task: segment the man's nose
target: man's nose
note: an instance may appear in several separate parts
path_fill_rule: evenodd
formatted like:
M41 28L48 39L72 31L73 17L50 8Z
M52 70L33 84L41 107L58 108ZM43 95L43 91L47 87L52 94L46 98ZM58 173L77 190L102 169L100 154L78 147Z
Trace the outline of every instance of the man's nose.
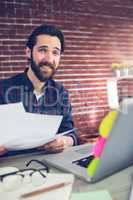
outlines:
M53 62L54 61L52 52L47 52L45 55L45 60L50 63L52 64Z

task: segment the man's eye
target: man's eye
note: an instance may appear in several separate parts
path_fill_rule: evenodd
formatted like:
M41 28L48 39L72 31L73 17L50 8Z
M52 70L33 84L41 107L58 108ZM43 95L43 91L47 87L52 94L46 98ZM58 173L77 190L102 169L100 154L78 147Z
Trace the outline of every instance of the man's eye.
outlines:
M60 53L59 51L53 51L53 54L57 56L61 54Z
M46 52L48 50L44 49L39 49L39 52Z

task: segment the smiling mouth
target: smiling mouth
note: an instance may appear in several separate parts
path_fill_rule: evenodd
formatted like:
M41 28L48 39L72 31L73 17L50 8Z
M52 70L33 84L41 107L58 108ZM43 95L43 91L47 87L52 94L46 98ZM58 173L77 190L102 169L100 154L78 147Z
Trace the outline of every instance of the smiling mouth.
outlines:
M44 66L40 69L43 71L47 71L45 72L50 71L52 70L50 67Z
M53 69L49 66L43 65L40 67L43 71L47 71Z

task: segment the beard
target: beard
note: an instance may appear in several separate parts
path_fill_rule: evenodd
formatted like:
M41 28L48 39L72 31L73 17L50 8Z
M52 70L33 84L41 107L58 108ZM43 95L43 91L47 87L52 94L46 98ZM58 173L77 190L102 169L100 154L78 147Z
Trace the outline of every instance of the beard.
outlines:
M34 61L32 57L31 58L30 60L31 68L34 74L40 81L40 82L44 82L48 80L49 79L53 78L54 75L56 71L55 66L55 65L50 63L46 61L42 61L37 65ZM48 70L52 71L50 73L46 73L47 70L45 71L41 70L46 68L47 68L48 68Z

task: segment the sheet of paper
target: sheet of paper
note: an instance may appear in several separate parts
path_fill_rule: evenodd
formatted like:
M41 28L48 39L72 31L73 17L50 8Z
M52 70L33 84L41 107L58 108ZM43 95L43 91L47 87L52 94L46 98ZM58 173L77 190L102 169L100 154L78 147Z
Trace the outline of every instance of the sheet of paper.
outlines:
M42 185L40 186L36 186L32 183L26 184L22 184L22 186L16 190L12 191L5 191L2 189L2 185L0 188L0 199L13 200L19 200L21 199L20 196L25 193L37 190L38 189L44 188L48 186L53 185L64 182L64 183L69 182L70 182L70 184L64 187L45 193L43 193L39 195L28 198L28 200L45 200L43 199L50 200L59 200L59 199L63 200L67 200L71 199L69 198L71 193L72 187L74 180L74 176L71 174L64 174L66 173L60 174L51 174L49 173L46 179Z
M74 129L71 129L67 131L65 131L61 133L59 133L52 138L47 140L47 143L52 141L56 139L61 136L63 136L74 131L75 129L76 131L76 128L72 128Z
M108 191L104 190L99 191L85 192L73 193L71 199L72 200L90 200L88 199L93 200L112 200L112 199Z
M25 110L23 106L22 102L18 102L18 103L4 104L0 105L0 114L8 114L9 113L9 109L12 113L9 114L13 115L15 114L15 116L18 111L18 113L23 112L21 113L25 112Z
M54 138L57 132L62 120L62 116L58 115L47 115L32 113L28 113L24 111L24 109L21 104L10 104L6 105L0 105L0 122L1 126L0 137L0 145L6 146L5 147L9 150L19 150L23 149L34 148L42 145L46 143L51 139Z

